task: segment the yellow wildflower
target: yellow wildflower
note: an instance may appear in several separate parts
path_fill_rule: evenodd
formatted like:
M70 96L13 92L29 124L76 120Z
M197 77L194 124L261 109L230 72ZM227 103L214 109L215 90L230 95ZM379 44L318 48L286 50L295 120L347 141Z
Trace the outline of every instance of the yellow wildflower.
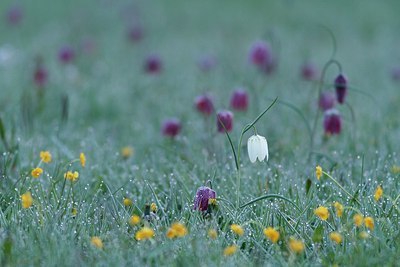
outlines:
M362 215L358 213L353 216L353 221L356 227L358 227L362 226L364 219L363 215Z
M148 227L143 227L143 228L137 231L135 235L135 238L140 241L140 240L144 240L152 238L155 235L154 230Z
M391 169L391 172L394 174L399 174L400 172L400 166L396 165L393 165Z
M316 165L316 176L319 181L323 173L322 172L322 167L318 165L317 167Z
M43 161L45 163L50 163L52 159L52 156L50 152L48 151L41 151L40 154L41 161Z
M366 217L364 220L365 226L371 230L371 231L374 230L374 219L371 217Z
M127 147L123 147L121 150L121 154L123 158L127 159L133 155L134 151L134 149L130 146L125 146Z
M381 198L383 194L383 190L381 186L379 184L375 191L374 196L375 201L377 201Z
M39 167L36 168L35 168L31 171L31 175L35 178L39 178L42 174L43 173L43 169Z
M327 208L323 206L319 206L318 208L314 210L314 214L320 218L320 219L325 221L326 220L329 218L329 212Z
M77 208L73 207L75 208L72 208L71 212L72 216L76 216L78 211L77 212Z
M294 239L296 238L291 238L289 241L289 247L292 252L297 253L299 254L303 252L305 248L304 243L300 240Z
M360 232L359 236L361 239L365 239L369 238L369 234L365 231L361 231L363 232Z
M230 228L233 232L239 236L242 236L244 234L244 230L243 229L240 225L236 224L232 224L230 227Z
M279 239L280 235L278 231L275 229L271 227L268 227L263 230L264 235L273 243L276 243Z
M103 247L103 243L101 239L102 238L100 238L97 236L93 236L91 239L91 244L97 248L100 249L104 248Z
M129 198L124 198L123 201L124 206L132 206L133 205L133 201Z
M186 227L182 224L178 222L174 222L168 230L166 234L167 237L171 239L177 237L183 237L188 234L186 233L188 232Z
M337 232L331 232L329 236L331 240L338 244L342 243L342 239L343 239L341 234Z
M71 172L73 171L68 171L64 174L64 178L71 181L75 182L79 177L79 173L77 171Z
M131 226L132 225L136 225L139 224L141 220L139 216L135 214L136 215L132 215L129 222Z
M226 247L223 252L224 256L229 256L234 255L237 251L238 247L236 245L232 245L227 247Z
M153 202L152 204L151 202L150 209L151 211L155 213L156 211L157 213L157 205Z
M340 217L343 215L343 211L344 209L343 205L338 202L334 202L334 204L333 204L336 210L336 214L339 218Z
M25 209L30 208L32 206L33 200L33 199L30 192L29 191L21 195L21 199L22 207Z
M209 229L208 232L208 237L212 239L216 239L218 235L217 231L214 229Z
M82 167L85 167L86 165L86 157L84 153L82 152L81 152L79 157L80 161Z

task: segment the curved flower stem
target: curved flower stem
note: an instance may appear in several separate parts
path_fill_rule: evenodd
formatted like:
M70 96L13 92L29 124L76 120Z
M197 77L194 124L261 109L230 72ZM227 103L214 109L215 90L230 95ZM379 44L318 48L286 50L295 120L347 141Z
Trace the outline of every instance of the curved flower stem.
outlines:
M354 198L353 195L352 195L345 189L344 188L339 182L326 172L324 171L321 172L324 174L329 178L344 192L351 198L349 199L353 199L353 197L355 201L361 206L361 203L357 200L359 199Z
M242 208L243 208L252 204L258 201L265 199L272 198L276 198L284 200L289 203L293 205L298 211L300 211L299 207L292 201L289 199L280 195L276 194L267 194L252 200L241 206L239 207Z

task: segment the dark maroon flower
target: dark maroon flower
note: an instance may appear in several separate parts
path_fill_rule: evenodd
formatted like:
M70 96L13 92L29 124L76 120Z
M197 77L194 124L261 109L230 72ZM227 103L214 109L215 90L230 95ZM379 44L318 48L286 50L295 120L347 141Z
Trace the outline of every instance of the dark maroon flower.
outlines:
M133 24L128 28L128 32L127 34L130 41L134 42L134 43L139 41L143 39L144 34L142 26L139 24Z
M11 25L17 25L21 22L23 15L23 11L21 7L19 6L13 6L7 10L6 16L7 22Z
M146 58L144 68L147 73L152 74L156 74L162 71L162 63L160 58L158 55L152 54L154 55L151 55Z
M176 118L171 118L164 121L162 127L162 134L165 136L173 138L178 135L181 129L181 125L180 121Z
M334 84L335 82L335 87L336 91L337 101L341 104L343 104L345 100L345 97L347 93L347 81L346 77L342 74L339 74L336 78Z
M73 48L72 47L68 45L64 45L63 48L62 46L58 52L58 57L60 61L61 62L65 64L69 63L73 60L75 56L75 52Z
M45 67L41 64L37 64L37 65L34 71L34 81L36 85L40 87L44 87L47 82L48 78L48 73Z
M201 113L208 116L209 115L213 112L214 108L213 102L211 97L209 95L205 94L197 97L196 96L195 103L196 109Z
M230 132L232 130L233 126L233 113L227 110L225 110L217 113L217 126L218 132L222 132L221 133L225 132L225 130L226 128L226 131ZM224 130L224 125L225 127L225 129Z
M243 111L247 110L248 106L248 96L247 92L243 89L236 89L232 94L230 101L230 105L232 109Z
M249 59L251 63L259 67L263 67L270 63L272 60L271 50L269 44L263 41L256 41L251 47L249 53Z
M200 70L206 72L210 71L212 69L216 66L217 62L216 58L210 55L204 55L198 60L198 64L197 64Z
M207 211L210 199L215 199L216 197L216 192L210 188L205 186L202 186L197 190L194 202L194 206L193 209L196 210L203 211Z
M305 80L312 81L317 79L318 75L318 71L316 65L310 62L305 62L301 67L301 77Z
M339 112L335 109L329 109L324 112L324 119L323 124L324 122L324 128L325 134L329 134L327 135L334 134L340 134L341 130L341 117Z
M336 97L334 93L330 91L323 91L320 96L318 104L320 109L324 111L330 109L334 107L336 103Z

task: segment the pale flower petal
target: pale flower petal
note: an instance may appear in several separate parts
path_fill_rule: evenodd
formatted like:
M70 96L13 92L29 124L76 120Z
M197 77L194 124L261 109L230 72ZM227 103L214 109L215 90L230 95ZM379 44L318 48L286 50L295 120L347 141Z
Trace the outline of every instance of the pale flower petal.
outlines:
M248 145L247 143L248 148L248 152L249 158L252 164L253 163L256 161L257 157L257 153L256 149L257 147L256 140L257 140L256 136L251 136L248 140Z

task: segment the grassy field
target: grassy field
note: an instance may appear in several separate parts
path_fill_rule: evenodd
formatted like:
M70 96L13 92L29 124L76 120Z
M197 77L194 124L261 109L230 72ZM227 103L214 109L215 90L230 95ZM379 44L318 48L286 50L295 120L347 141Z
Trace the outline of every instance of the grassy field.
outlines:
M400 66L399 1L291 1L177 1L78 0L72 1L5 1L0 1L0 139L0 266L341 266L398 266L400 261L400 181L400 101L400 79L391 72ZM339 72L335 62L339 63L348 80L346 103L334 106L341 113L342 127L339 135L325 135L323 124L323 112L318 109L319 92L335 92L334 81ZM241 132L277 98L276 103L255 124L258 134L266 137L269 147L269 161L251 163L247 154L247 139L254 134L251 127L242 137ZM249 50L259 40L269 43L276 65L273 72L266 74L249 61ZM211 201L208 211L193 210L196 191L200 186L211 186L216 193L216 201ZM229 110L233 113L233 128L229 135L217 131L216 111ZM235 88L245 88L249 98L247 111L234 110L230 105L231 94ZM211 95L215 109L208 117L195 109L195 98L205 94ZM169 118L178 118L182 130L173 138L162 134L162 124ZM301 77L301 66L306 62L313 62L318 74L311 82ZM161 61L160 72L146 73L144 65L150 55ZM60 61L60 50L68 46L75 55L71 61ZM47 79L40 86L33 76L39 67L45 70ZM134 40L128 38L128 30L139 27L143 34ZM211 62L207 71L198 67L205 59ZM322 71L328 62L333 62L321 76ZM279 233L279 239L274 241L271 234ZM265 234L267 226L276 230ZM322 168L321 177L316 169L317 165ZM43 173L31 173L38 167Z

